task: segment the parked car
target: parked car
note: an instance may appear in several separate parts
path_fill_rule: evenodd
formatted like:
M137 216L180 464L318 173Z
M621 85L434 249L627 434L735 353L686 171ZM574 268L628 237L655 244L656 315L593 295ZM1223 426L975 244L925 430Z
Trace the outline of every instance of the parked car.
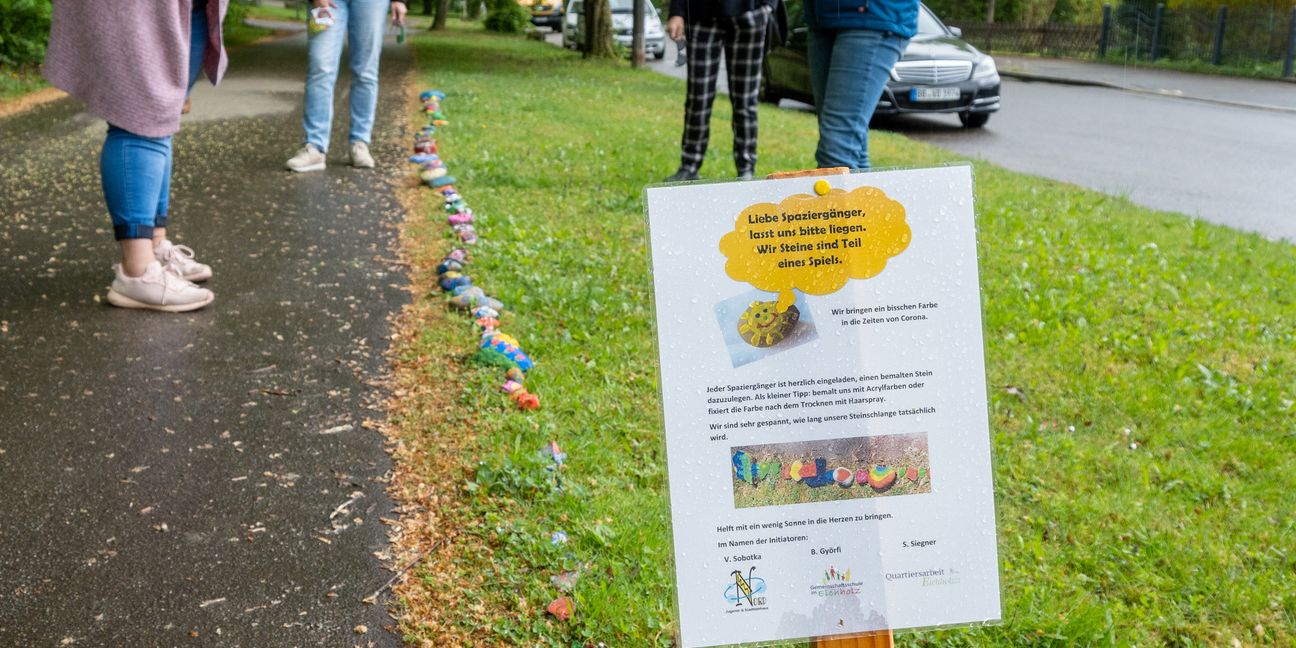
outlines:
M947 27L926 5L920 5L917 31L891 72L891 76L876 109L876 115L940 113L956 113L964 127L981 128L1000 107L1000 80L994 60L961 39L961 29ZM814 103L807 61L808 34L799 2L789 4L790 19L793 24L788 43L770 52L764 66L761 93L762 100L776 102L783 97Z
M518 0L520 4L529 11L531 23L538 27L548 27L555 32L560 32L563 28L563 19L562 0Z
M610 0L612 19L613 37L616 44L628 49L632 46L633 30L633 0ZM645 32L645 53L659 60L665 57L665 33L660 17L650 1L644 1ZM584 37L584 12L582 0L569 0L565 13L563 24L563 46L572 49L579 49Z

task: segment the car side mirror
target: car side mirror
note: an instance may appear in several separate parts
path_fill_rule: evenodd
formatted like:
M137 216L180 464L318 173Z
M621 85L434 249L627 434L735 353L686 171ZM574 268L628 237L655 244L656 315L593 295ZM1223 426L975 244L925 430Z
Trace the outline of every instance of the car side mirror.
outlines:
M949 31L957 38L962 38L963 32L961 28L953 26L948 26Z

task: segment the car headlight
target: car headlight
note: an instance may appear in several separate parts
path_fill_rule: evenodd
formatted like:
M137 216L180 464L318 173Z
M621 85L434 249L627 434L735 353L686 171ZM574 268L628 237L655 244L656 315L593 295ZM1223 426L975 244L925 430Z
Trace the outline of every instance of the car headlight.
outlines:
M994 59L990 56L986 56L982 61L977 64L972 77L974 79L986 78L998 75L996 65Z

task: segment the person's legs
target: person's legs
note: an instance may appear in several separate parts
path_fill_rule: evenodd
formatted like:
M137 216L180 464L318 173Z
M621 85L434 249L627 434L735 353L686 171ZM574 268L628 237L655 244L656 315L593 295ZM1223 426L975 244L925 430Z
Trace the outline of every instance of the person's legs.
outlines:
M733 18L724 41L724 48L730 97L732 103L734 148L733 152L736 170L739 177L747 176L753 173L756 166L758 125L757 109L767 21L769 16L768 10L763 7Z
M815 159L820 167L843 166L855 169L866 169L870 165L867 147L868 126L892 68L903 52L907 39L892 34L870 30L845 30L832 34L811 30L810 65L819 119L820 137Z
M305 87L303 126L308 144L312 144L322 152L327 151L330 140L334 89L339 69L339 63L348 28L348 13L350 3L346 0L336 0L336 6L329 9L336 22L322 32L310 36L308 48L308 68Z
M113 223L114 235L121 246L124 273L135 278L142 275L147 265L153 261L152 244L160 195L165 184L172 138L151 138L140 136L110 125L101 154L100 164L103 190L106 204Z
M709 123L713 104L721 54L721 32L714 19L687 24L687 86L683 132L681 146L680 173L696 175L702 164L709 141Z
M349 66L352 74L350 94L350 122L349 141L370 143L378 94L378 74L387 14L390 6L389 0L348 0L349 16L347 27L349 46Z

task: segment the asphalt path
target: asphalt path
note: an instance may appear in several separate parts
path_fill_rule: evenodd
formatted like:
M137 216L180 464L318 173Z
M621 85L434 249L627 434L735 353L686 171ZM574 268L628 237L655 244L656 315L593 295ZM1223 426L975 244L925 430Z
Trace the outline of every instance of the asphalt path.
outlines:
M363 424L382 415L375 379L384 371L390 314L408 300L402 270L390 260L401 211L388 180L403 173L404 146L393 117L405 108L401 85L411 63L403 47L389 47L382 64L382 88L374 147L380 170L354 170L345 165L346 92L340 92L330 168L322 174L292 175L282 165L299 145L306 40L300 36L233 52L229 76L219 89L200 84L175 145L171 234L214 268L214 305L183 316L116 309L103 300L118 253L100 192L98 157L106 126L69 98L0 121L0 437L0 494L6 518L0 529L0 646L398 646L382 595L375 606L361 603L390 577L379 556L388 548L382 516L393 516L383 477L391 467L380 435Z

